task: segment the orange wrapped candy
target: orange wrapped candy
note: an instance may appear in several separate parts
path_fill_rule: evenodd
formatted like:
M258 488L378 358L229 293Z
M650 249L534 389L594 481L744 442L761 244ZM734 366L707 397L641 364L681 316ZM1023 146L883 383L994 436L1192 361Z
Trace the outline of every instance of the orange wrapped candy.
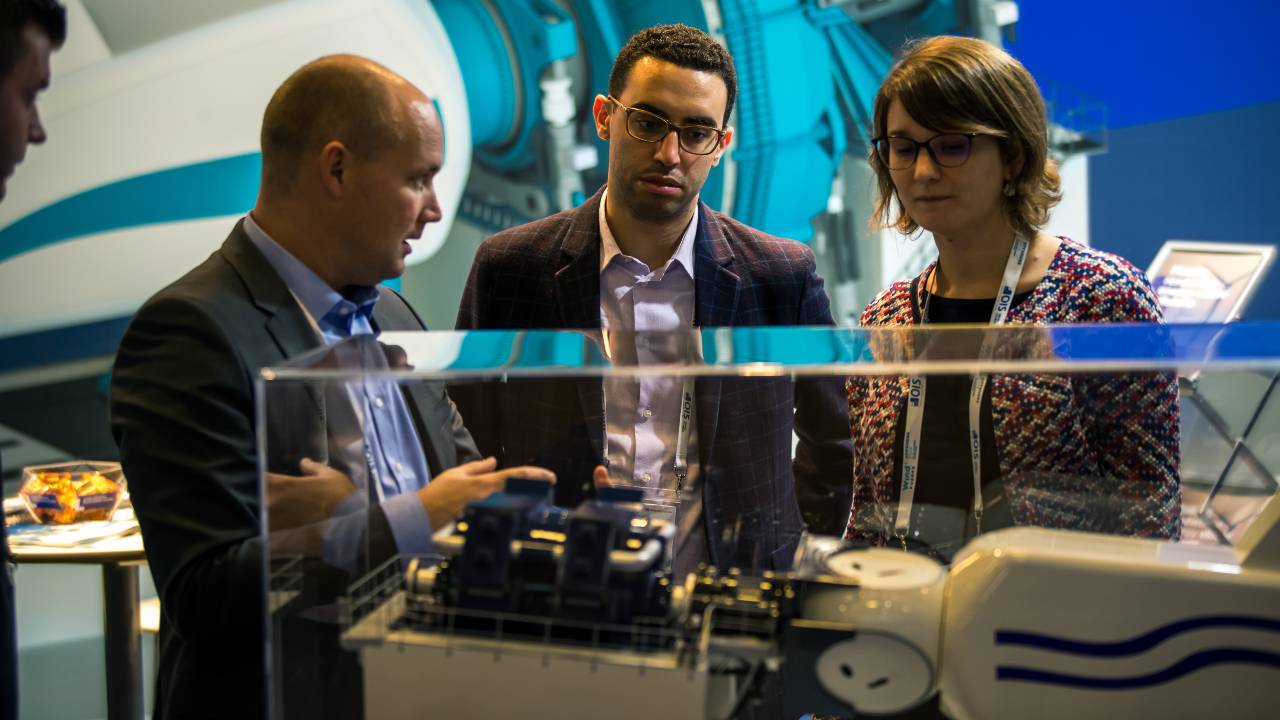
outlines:
M118 502L121 489L119 484L109 479L97 471L90 473L86 473L81 481L75 485L80 508L78 520L109 520Z
M122 483L108 477L96 469L70 471L32 468L26 472L27 478L19 493L34 518L42 524L66 524L79 521L110 520L121 498Z

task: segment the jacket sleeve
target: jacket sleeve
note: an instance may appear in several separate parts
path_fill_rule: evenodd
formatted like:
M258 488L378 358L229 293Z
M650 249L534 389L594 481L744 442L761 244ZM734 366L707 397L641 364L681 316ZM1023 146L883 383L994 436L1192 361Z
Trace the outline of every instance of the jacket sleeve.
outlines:
M504 450L502 439L502 421L501 400L491 382L460 381L451 383L449 393L456 405L461 418L467 425L478 457L494 456L497 460L499 467L509 467L511 462ZM488 270L486 263L486 246L482 244L478 249L461 298L455 326L456 330L477 330L486 328L484 315ZM463 351L467 350L467 341L463 340Z
M1081 393L1087 408L1086 425L1090 434L1090 443L1096 450L1101 479L1109 485L1101 490L1108 494L1111 507L1118 508L1111 531L1147 537L1178 539L1181 529L1180 455L1178 386L1175 372L1091 374L1081 377ZM1139 272L1123 272L1118 282L1124 289L1119 301L1109 305L1109 316L1101 321L1161 323L1163 319L1156 296Z
M837 377L819 377L797 380L795 387L795 431L799 439L794 460L797 499L805 524L810 532L837 536L843 533L849 516L852 493L852 444L848 420L848 406L842 379ZM823 288L823 280L817 275L812 254L805 247L804 280L796 325L834 325L827 296Z
M136 315L119 348L110 391L111 426L147 547L148 559L168 620L179 635L194 648L239 646L236 656L262 652L264 583L263 544L260 534L259 474L255 446L253 386L250 370L217 324L193 303L171 297L151 302Z
M456 330L472 330L484 327L482 318L483 304L482 299L487 291L487 276L485 260L486 249L483 244L478 249L466 281L460 301L455 326Z

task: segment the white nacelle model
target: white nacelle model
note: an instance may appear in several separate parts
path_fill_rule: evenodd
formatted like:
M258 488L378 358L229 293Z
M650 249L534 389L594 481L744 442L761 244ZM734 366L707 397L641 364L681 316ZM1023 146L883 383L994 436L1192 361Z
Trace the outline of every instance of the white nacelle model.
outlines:
M771 667L783 669L785 684L805 675L815 706L845 705L850 714L877 716L905 711L940 692L942 712L959 720L1104 717L1271 717L1280 705L1280 503L1273 499L1236 547L1196 545L1037 528L1010 528L980 536L958 554L949 570L930 559L893 549L844 549L835 538L809 538L799 553L794 580L808 575L809 590L785 627ZM361 652L368 718L410 718L433 712L448 716L502 717L541 712L561 718L725 717L734 703L735 683L716 674L749 646L720 645L706 636L696 643L697 662L679 662L676 653L647 655L516 640L489 640L391 629L398 607L390 603L347 633L344 644ZM798 654L787 635L815 628L848 634Z
M449 40L431 4L420 0L308 0L245 2L230 10L186 0L164 4L94 3L94 15L72 2L67 47L53 57L55 79L40 105L49 143L31 148L1 208L0 306L5 308L0 338L130 315L147 297L204 259L225 240L235 219L250 209L256 192L261 115L277 86L303 64L327 54L352 53L372 58L406 77L436 101L445 127L445 164L435 183L443 219L428 227L406 261L416 263L431 257L444 241L459 204L471 164L470 122L461 71ZM113 52L111 28L145 24L158 27L154 40ZM165 22L220 14L225 16L175 32L164 32ZM46 213L41 223L28 222L36 213Z

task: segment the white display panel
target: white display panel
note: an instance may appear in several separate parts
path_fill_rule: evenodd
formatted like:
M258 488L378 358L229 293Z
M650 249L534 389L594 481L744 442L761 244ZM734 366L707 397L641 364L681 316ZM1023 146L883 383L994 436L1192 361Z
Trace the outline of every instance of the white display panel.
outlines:
M1220 323L1238 320L1274 258L1275 246L1259 244L1236 244L1171 240L1163 245L1147 271L1147 275L1160 299L1167 323Z

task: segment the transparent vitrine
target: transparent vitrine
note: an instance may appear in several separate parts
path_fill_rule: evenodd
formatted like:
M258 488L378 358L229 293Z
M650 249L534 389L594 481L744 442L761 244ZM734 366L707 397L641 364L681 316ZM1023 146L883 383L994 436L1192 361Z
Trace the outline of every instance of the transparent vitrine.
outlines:
M772 717L884 715L931 708L955 718L1246 712L1275 700L1280 650L1277 504L1280 326L1241 325L702 329L660 334L530 331L388 333L341 342L261 373L258 410L268 572L269 694L273 717Z

